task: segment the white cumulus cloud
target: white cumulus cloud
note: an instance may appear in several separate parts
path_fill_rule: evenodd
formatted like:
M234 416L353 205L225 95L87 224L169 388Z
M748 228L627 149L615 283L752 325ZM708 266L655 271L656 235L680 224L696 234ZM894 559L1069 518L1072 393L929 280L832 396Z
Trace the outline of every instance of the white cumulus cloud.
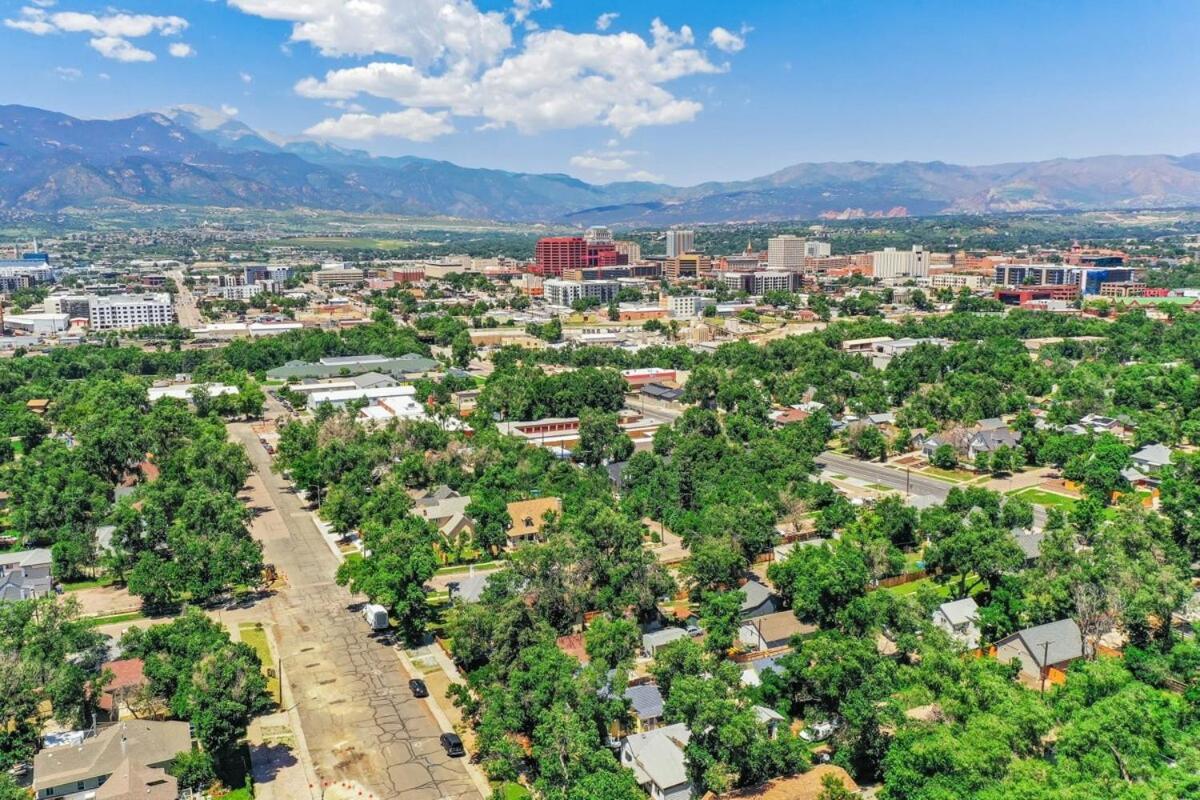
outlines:
M156 60L156 56L152 52L139 48L126 39L115 36L102 36L90 40L88 45L106 58L126 63L151 62Z
M621 157L608 157L600 155L585 154L571 157L569 162L572 166L582 169L601 172L622 171L630 169L630 163Z
M512 31L501 12L482 12L469 0L228 0L230 5L246 13L265 18L293 22L291 41L309 43L327 56L342 56L383 54L409 58L419 65L447 62L492 63L512 44Z
M6 27L40 36L58 33L82 33L90 35L88 45L107 58L124 62L150 62L157 59L153 53L134 44L129 40L142 38L155 34L163 36L176 36L188 28L187 20L178 16L162 16L113 12L102 15L69 11L51 13L45 9L53 3L40 2L35 6L23 6L16 17L3 19ZM179 44L172 44L169 51L174 55Z
M633 33L601 34L574 34L559 30L539 31L525 36L523 49L478 72L462 67L431 74L411 64L379 62L329 72L321 79L311 77L297 82L296 92L310 98L348 100L365 93L411 107L446 110L457 116L482 117L490 127L514 126L525 133L602 124L626 135L639 127L690 121L703 107L698 101L677 98L662 85L686 76L722 72L726 67L715 65L694 44L693 34L686 25L676 31L655 19L649 40Z
M599 15L596 20L595 25L596 29L600 31L607 31L615 20L620 16L618 12L607 12Z
M186 43L180 42L176 42L169 45L168 51L170 55L176 58L187 58L197 55L193 47Z
M336 118L326 119L305 131L308 135L323 138L332 138L356 140L366 140L380 138L399 138L420 142L430 141L453 130L445 112L429 113L419 109L410 108L402 111L375 115L363 113L348 113Z
M709 36L709 40L711 44L720 50L727 53L736 53L744 49L745 45L744 30L741 34L733 32L723 27L718 26L712 29Z
M655 18L648 34L605 32L617 15L604 14L595 22L600 32L577 33L559 29L538 30L528 15L549 6L548 0L511 0L508 12L481 11L472 0L225 0L231 6L251 15L292 22L291 43L307 43L326 56L367 57L358 63L300 79L294 86L299 95L328 103L342 103L348 111L365 95L396 103L396 112L422 111L403 118L357 112L319 123L314 129L354 133L354 138L406 129L420 120L419 132L452 128L454 118L466 118L482 129L512 127L526 133L589 126L609 127L624 137L643 126L676 124L693 120L703 107L699 101L680 95L669 85L682 78L725 72L729 64L715 63L687 25L674 28ZM719 36L708 44L727 53L728 39Z

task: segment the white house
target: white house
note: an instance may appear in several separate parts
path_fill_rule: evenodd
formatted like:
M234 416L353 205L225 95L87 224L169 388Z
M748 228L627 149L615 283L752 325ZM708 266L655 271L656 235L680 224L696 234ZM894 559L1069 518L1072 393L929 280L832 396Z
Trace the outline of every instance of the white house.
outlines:
M978 648L980 643L979 610L976 601L969 597L944 603L933 612L932 618L934 624L945 631L965 648L971 650Z
M51 550L46 549L28 550L4 553L0 553L0 602L22 600L43 596L50 593L53 587Z
M632 770L639 785L655 800L691 800L693 792L687 773L684 749L690 739L690 731L682 722L649 731L628 736L621 745L620 759L622 766Z

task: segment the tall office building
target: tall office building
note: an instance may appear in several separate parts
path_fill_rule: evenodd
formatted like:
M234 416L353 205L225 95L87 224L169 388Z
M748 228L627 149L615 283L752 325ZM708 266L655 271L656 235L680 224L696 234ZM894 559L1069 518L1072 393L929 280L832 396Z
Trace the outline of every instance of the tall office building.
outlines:
M690 230L670 230L666 232L666 257L671 258L675 257L695 251L695 238L694 231Z
M911 250L898 250L894 248L886 248L882 251L872 252L872 263L875 279L885 279L925 277L929 275L929 261L930 253L921 246L915 244Z
M53 295L46 299L45 309L51 313L66 314L73 318L87 318L91 330L134 329L145 326L174 324L175 320L172 300L169 294L157 294L100 296L96 295Z
M584 234L584 239L589 245L600 244L610 244L614 241L611 230L604 226L590 226Z
M640 245L636 242L628 241L616 241L614 244L618 254L624 256L627 264L636 264L642 260L641 249Z
M584 237L547 237L539 240L535 247L536 273L548 277L561 276L564 270L581 268L588 266L588 245Z
M829 242L813 239L805 240L804 253L806 258L825 258L831 256L831 245Z
M784 234L769 239L767 264L770 271L802 271L806 252L806 240L791 234Z

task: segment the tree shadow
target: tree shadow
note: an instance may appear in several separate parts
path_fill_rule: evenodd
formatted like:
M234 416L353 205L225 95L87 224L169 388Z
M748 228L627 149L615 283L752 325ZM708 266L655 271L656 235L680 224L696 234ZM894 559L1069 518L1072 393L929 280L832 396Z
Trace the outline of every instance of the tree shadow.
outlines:
M298 761L290 746L280 743L249 744L253 778L255 783L268 783L273 781L281 770L297 765Z

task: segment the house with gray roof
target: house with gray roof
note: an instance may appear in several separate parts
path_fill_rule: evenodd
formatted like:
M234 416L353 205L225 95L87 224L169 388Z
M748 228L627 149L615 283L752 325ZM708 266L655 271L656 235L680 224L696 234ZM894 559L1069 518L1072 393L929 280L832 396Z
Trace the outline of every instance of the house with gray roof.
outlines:
M620 761L623 767L632 770L639 785L655 800L692 800L693 788L687 774L685 749L690 739L690 731L684 723L677 723L647 732L628 736L622 744L620 754Z
M1004 663L1015 659L1019 661L1022 675L1033 680L1039 680L1047 675L1050 669L1064 670L1071 662L1084 657L1084 644L1081 632L1074 620L1065 619L1022 630L1003 639L996 643L996 658Z
M47 549L34 549L4 553L0 553L0 601L16 601L40 597L48 594L53 590L52 563L51 551Z
M942 629L967 650L974 650L980 646L979 611L976 601L971 597L943 603L933 612L932 620L935 625Z
M1151 475L1172 463L1172 452L1170 448L1161 444L1152 444L1144 447L1131 455L1131 460L1134 467L1143 473Z
M1010 531L1015 541L1024 553L1027 562L1035 561L1040 558L1042 545L1046 535L1044 531L1015 528Z
M130 720L111 725L77 745L65 745L42 750L35 756L33 788L37 798L90 798L112 800L131 800L136 797L152 800L174 800L178 795L177 782L164 771L178 754L192 749L189 723L176 721Z
M665 627L642 635L642 649L647 657L654 658L658 649L679 639L687 638L689 634L683 628L675 627Z
M741 617L746 619L774 613L780 609L779 599L768 587L756 580L749 580L739 588L746 595L741 607Z

